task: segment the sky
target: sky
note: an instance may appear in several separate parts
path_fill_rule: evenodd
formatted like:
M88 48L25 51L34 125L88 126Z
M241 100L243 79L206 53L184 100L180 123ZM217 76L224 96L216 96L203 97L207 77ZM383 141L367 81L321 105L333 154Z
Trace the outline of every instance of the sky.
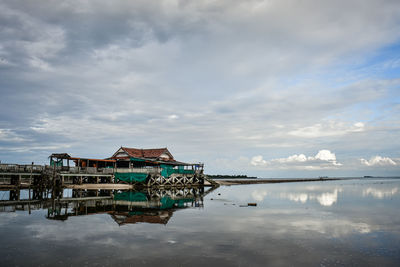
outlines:
M47 163L49 154L65 152L73 156L99 158L109 157L121 146L141 148L167 147L177 160L189 162L204 162L207 174L244 174L261 177L310 177L327 176L400 175L400 0L294 1L278 0L222 1L104 1L38 1L0 0L0 159L2 163Z

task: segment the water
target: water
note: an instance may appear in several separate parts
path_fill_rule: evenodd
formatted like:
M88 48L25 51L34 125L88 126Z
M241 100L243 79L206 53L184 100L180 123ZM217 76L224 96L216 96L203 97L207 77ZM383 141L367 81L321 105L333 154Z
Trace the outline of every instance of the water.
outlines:
M231 186L220 187L211 192L199 190L182 192L155 191L143 192L114 192L112 199L106 197L111 192L80 192L64 189L63 198L103 195L104 199L95 201L69 202L46 201L31 207L31 215L28 210L20 211L8 206L0 209L0 253L2 266L69 266L74 265L105 266L217 266L384 266L400 266L400 179L360 179L354 180ZM0 199L8 199L10 195L7 191L0 191ZM28 193L24 191L19 195L25 199ZM247 203L258 203L254 208Z

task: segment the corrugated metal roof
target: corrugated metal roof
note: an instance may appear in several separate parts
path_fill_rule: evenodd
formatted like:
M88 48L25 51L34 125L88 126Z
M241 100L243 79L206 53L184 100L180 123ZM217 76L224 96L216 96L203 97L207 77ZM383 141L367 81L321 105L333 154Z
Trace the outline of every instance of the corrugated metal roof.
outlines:
M121 147L130 157L143 158L151 158L153 159L160 158L161 155L166 154L170 156L170 160L174 160L173 156L172 155L168 150L167 148L163 148L145 149L139 149L135 148Z

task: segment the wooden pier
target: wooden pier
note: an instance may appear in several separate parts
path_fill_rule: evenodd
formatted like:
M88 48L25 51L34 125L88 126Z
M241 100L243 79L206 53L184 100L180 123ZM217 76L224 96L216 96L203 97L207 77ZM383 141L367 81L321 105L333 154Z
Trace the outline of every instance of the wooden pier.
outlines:
M48 186L57 185L61 186L77 184L102 184L106 183L113 184L114 182L113 177L114 169L106 169L89 167L85 168L63 166L63 167L44 165L36 165L4 164L0 164L0 188L16 187L27 188L30 186Z
M191 175L185 175L173 174L166 178L161 176L162 168L119 168L109 167L105 168L97 167L83 167L39 165L0 164L0 188L28 188L32 186L48 187L57 186L79 189L79 188L94 189L131 189L137 186L152 187L170 187L179 186L204 185L204 178L200 175L195 174ZM141 173L147 176L147 181L142 183L134 182L122 182L115 178L115 173L123 174L136 173Z
M9 187L13 187L24 188L34 186L45 187L64 186L97 185L104 188L115 189L116 184L122 184L131 186L146 187L163 187L186 186L195 186L204 185L205 179L203 172L204 164L200 163L188 163L176 161L167 148L149 149L141 149L122 147L109 158L100 159L73 157L66 153L54 153L49 156L49 165L34 165L34 163L26 165L14 164L0 164L0 188Z

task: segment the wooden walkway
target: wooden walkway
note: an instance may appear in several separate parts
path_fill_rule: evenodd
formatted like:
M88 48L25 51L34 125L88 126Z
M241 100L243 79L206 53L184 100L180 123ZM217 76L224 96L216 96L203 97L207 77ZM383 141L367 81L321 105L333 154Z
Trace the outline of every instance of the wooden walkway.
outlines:
M0 164L0 188L28 188L31 186L42 186L46 187L59 186L75 189L133 189L135 184L118 183L114 173L147 173L148 177L146 183L137 183L136 186L157 187L192 186L199 186L204 184L203 175L194 174L186 175L173 174L167 178L161 177L161 168L111 168L81 167L37 165ZM216 185L215 183L209 182L205 185Z

